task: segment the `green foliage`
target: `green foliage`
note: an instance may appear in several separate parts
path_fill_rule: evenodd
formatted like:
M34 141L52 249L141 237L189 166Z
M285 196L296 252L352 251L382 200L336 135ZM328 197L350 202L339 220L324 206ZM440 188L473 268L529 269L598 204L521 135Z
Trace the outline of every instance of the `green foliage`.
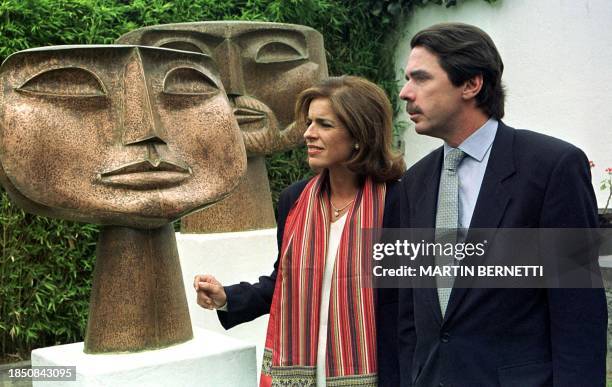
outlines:
M273 155L267 157L266 162L272 195L273 202L277 203L281 191L288 186L293 183L313 175L313 173L309 168L306 161L307 157L305 147L300 148Z
M0 341L1 355L15 354L19 357L27 356L31 348L76 341L82 338L86 324L88 301L91 284L93 260L97 230L94 225L80 225L26 214L10 202L4 193L0 199L0 221L2 225L0 240L2 251L0 258Z
M112 0L0 0L0 59L4 60L10 53L33 47L63 44L108 44L124 33L143 26L177 22L236 19L293 23L311 26L324 35L330 74L350 74L364 76L384 87L397 110L397 89L392 60L398 34L400 18L416 6L431 3L453 5L457 0L352 0ZM48 219L26 214L12 205L5 193L1 192L2 249L0 267L0 360L10 354L27 358L31 348L81 340L85 328L97 230L95 226ZM305 162L304 148L270 156L266 159L274 201L284 187L311 174Z

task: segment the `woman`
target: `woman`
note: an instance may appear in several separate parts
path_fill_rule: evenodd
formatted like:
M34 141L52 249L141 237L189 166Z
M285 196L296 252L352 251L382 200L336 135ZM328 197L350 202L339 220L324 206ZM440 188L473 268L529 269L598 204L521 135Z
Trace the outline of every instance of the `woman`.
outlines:
M270 312L270 317L260 385L269 386L273 382L283 385L355 385L365 386L397 385L397 345L395 323L397 300L393 291L376 290L363 284L370 277L361 272L367 265L367 239L361 234L364 228L398 227L399 200L395 182L404 170L403 160L391 150L392 128L392 109L384 91L374 84L362 78L351 76L329 78L301 93L296 104L296 122L305 126L304 137L308 151L308 163L318 174L311 179L293 184L281 193L278 210L278 236L279 255L272 274L252 285L245 283L224 287L211 275L197 275L194 281L199 305L209 309L216 308L222 325L227 329Z

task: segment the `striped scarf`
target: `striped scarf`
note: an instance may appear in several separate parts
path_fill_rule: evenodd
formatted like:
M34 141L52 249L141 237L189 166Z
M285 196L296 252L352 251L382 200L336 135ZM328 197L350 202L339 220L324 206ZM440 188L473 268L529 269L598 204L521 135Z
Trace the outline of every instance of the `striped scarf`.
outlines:
M288 215L285 226L278 273L271 307L265 347L260 386L315 386L322 282L328 243L330 200L326 187L327 173L321 173L308 183ZM375 309L373 288L367 282L371 277L363 274L363 268L369 266L367 252L371 250L371 240L363 236L363 229L382 227L385 193L385 184L376 184L368 177L348 213L338 250L332 278L326 352L326 381L328 386L377 386Z

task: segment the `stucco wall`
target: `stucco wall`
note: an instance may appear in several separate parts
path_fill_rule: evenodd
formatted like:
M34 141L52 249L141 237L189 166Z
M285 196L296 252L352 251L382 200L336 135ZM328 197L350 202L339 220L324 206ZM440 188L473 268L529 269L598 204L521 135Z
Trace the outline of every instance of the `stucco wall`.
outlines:
M477 25L489 33L498 47L505 64L503 79L507 90L506 115L503 121L514 127L530 129L566 140L581 148L596 165L592 172L600 208L605 205L606 193L599 191L599 182L604 176L604 169L612 166L612 4L609 0L498 0L492 5L480 0L460 1L459 6L448 8L432 5L417 10L407 21L403 39L396 54L398 79L403 80L403 71L409 51L409 40L415 32L434 23L446 21L459 21ZM441 140L416 135L407 115L399 117L411 124L405 134L405 156L409 166L441 144Z

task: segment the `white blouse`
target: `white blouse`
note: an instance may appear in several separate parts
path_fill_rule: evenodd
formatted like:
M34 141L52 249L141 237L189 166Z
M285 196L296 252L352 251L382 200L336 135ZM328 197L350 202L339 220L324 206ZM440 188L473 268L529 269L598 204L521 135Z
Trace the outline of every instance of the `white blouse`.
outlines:
M316 368L317 382L317 387L326 387L326 374L325 370L326 360L326 350L328 326L329 306L332 278L338 249L346 220L347 212L334 222L330 224L330 228L328 242L328 246L322 283L319 329L319 335L317 351L317 364Z

